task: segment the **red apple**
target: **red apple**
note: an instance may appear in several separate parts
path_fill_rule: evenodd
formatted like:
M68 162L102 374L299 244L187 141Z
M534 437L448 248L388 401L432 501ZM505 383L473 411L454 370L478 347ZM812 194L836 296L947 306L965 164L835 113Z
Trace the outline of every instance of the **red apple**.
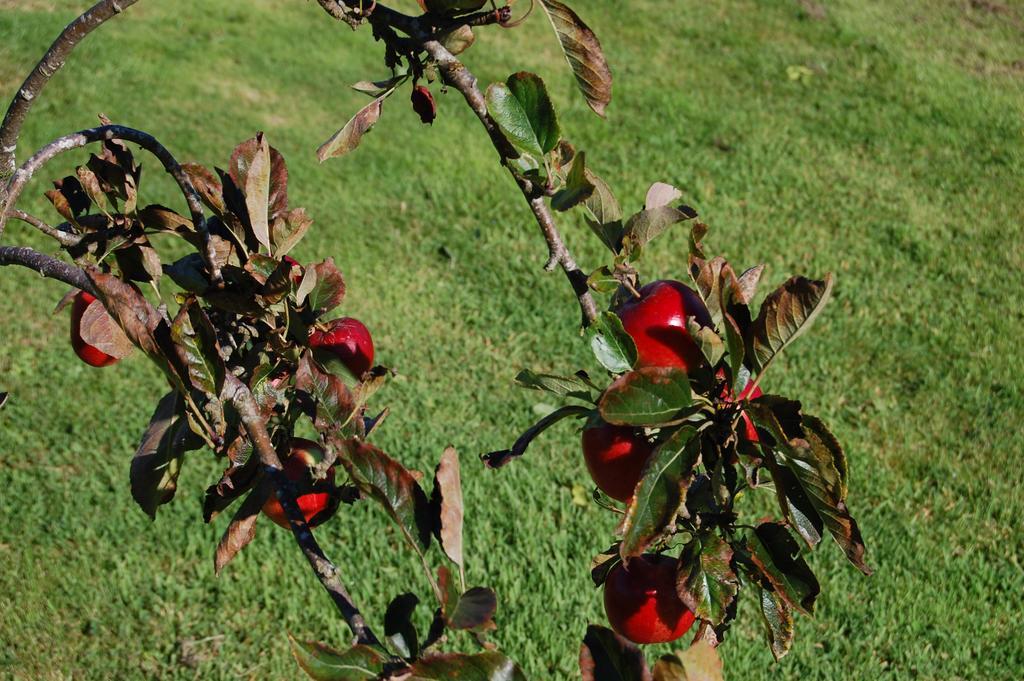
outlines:
M357 377L361 376L373 366L374 348L370 333L366 326L354 318L347 317L328 322L325 329L314 328L309 335L309 346L331 352Z
M680 282L668 280L660 280L648 284L639 290L640 298L629 299L616 310L626 330L635 341L638 352L638 366L678 367L690 374L704 362L703 354L690 336L686 327L686 317L694 317L701 325L711 326L712 322L706 307L697 293Z
M652 447L641 430L630 427L612 425L601 421L600 425L584 428L582 435L582 445L586 465L597 487L610 497L619 501L628 502L632 497L636 486L640 479L644 466L652 451Z
M325 479L313 482L310 469L323 459L324 451L317 442L299 438L295 438L291 441L289 455L282 461L284 474L297 488L297 503L309 527L315 527L329 519L333 514L332 493L334 489L334 468L329 468ZM262 510L274 523L286 529L291 529L285 512L276 496L272 495L265 503Z
M616 565L608 574L604 586L604 606L609 623L616 632L637 644L648 644L674 641L684 635L695 621L695 615L679 598L676 587L677 559L659 554L645 554L631 560L627 569L623 564Z
M74 297L72 306L70 338L73 349L79 358L86 363L94 367L104 367L114 365L119 359L107 354L94 346L87 343L81 338L81 320L87 308L96 298L91 294L85 291L79 291Z

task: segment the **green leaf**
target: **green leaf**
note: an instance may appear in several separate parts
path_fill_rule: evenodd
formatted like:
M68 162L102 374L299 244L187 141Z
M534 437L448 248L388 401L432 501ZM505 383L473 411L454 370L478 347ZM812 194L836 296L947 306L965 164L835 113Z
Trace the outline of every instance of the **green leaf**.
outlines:
M599 401L600 414L606 421L617 425L660 426L673 422L681 412L692 404L692 394L688 378L683 370L673 367L646 367L624 374L614 381Z
M626 332L619 317L614 312L606 311L597 317L587 330L587 335L594 355L604 368L613 373L621 373L630 371L638 359L638 353L635 342L631 336Z
M801 277L793 277L766 298L752 327L754 358L762 372L775 357L804 332L813 322L830 298L833 282L832 274L820 281L812 280Z
M416 661L411 667L411 674L406 681L526 681L526 677L517 664L500 653L491 651L472 655L452 654L429 656Z
M589 625L580 651L579 662L583 681L649 681L650 675L643 653L636 645L606 627Z
M590 402L593 398L590 386L578 376L567 377L548 374L540 374L524 369L516 376L515 381L520 387L547 392L565 397L570 397Z
M809 615L813 612L814 602L820 592L818 581L800 553L799 547L784 524L772 522L766 522L759 525L747 538L747 549L760 577L790 606Z
M361 491L379 503L394 520L409 543L420 553L429 549L433 524L430 504L424 492L410 472L400 463L372 445L349 439L346 443L346 455L339 459Z
M289 635L293 654L299 666L315 681L371 681L378 678L387 660L382 654L369 646L357 645L343 652L339 652L323 644L315 642L299 642Z
M608 266L604 266L592 272L588 277L587 282L588 287L599 293L612 293L618 289L621 284L619 279L614 275Z
M225 375L225 367L213 326L195 297L191 295L182 305L171 326L171 338L177 348L180 359L186 365L192 385L199 390L214 398L220 395Z
M621 207L609 185L601 178L587 168L586 173L587 180L595 186L595 191L584 203L585 208L594 220L603 225L619 222L620 229L623 216Z
M131 492L134 500L151 518L155 519L157 508L171 501L175 495L178 477L184 457L186 438L189 430L184 418L184 403L177 391L171 391L160 400L132 460L130 472Z
M346 289L342 274L335 264L333 258L328 258L324 261L306 267L303 278L296 293L296 301L300 306L304 301L308 302L309 308L319 315L324 314L332 310L340 304L344 297Z
M509 77L505 84L496 83L487 88L486 99L489 113L509 140L516 146L539 157L546 155L556 147L560 139L560 133L557 117L543 81L533 73L520 72Z
M863 573L869 575L872 571L865 561L866 550L859 527L846 506L848 467L846 457L839 443L817 417L800 414L800 403L771 395L764 395L749 403L748 412L757 423L768 430L777 442L775 454L780 464L788 469L803 492L803 497L792 491L791 481L783 490L785 497L780 499L804 540L812 547L816 544L816 533L822 525L828 529L851 562ZM781 477L782 482L787 484L787 478ZM812 516L816 512L819 521Z
M785 656L791 648L794 636L794 625L792 612L784 600L775 592L763 588L759 589L760 611L765 625L766 635L771 651L776 661Z
M864 574L869 575L873 572L864 560L866 550L858 524L851 515L845 503L846 489L845 477L846 467L845 457L839 444L818 419L805 415L803 419L805 439L792 439L778 455L783 464L787 466L799 482L812 506L851 562Z
M695 429L689 426L684 426L675 431L669 439L658 446L645 465L643 473L622 522L623 536L619 552L624 561L641 555L676 517L685 500L685 494L700 456L699 438Z
M585 152L580 151L574 158L572 166L568 174L565 187L555 194L552 198L552 207L559 211L566 211L586 201L594 192L596 187L587 177L585 162Z
M644 246L675 224L696 217L696 213L686 213L674 207L668 206L663 206L656 208L643 210L633 215L626 223L623 242L627 252L633 259L637 259L641 256Z
M322 370L308 353L304 353L300 359L295 378L296 390L306 394L313 405L305 404L303 409L312 419L317 430L321 432L341 432L352 420L356 410L355 398L343 381L336 376Z
M701 325L693 316L687 319L687 331L700 350L702 354L712 368L716 367L718 363L724 355L726 350L725 343L717 333L712 328Z
M716 534L705 534L695 538L685 546L680 557L681 570L679 577L678 589L681 600L701 619L715 626L721 625L727 619L729 607L739 591L739 580L732 567L733 549Z
M731 371L731 376L737 377L740 373L745 355L745 350L746 344L741 330L735 319L730 314L726 313L723 316L722 327L725 331L725 340L729 357L729 364Z
M590 107L594 112L603 117L612 95L612 75L598 39L591 29L584 23L576 13L565 4L556 0L541 0L541 4L545 11L559 40L567 60L574 73L579 87Z

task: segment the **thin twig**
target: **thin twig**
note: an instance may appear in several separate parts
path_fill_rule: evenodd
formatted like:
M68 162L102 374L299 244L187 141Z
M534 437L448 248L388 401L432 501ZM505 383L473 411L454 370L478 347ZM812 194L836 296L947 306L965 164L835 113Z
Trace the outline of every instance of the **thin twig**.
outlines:
M59 242L62 246L69 247L74 246L80 243L83 238L79 235L72 234L50 225L38 218L24 211L17 209L12 209L7 212L7 217L17 219L30 225ZM69 223L63 223L65 226Z
M356 637L357 643L379 646L380 641L366 622L352 599L340 577L338 569L325 555L308 526L295 500L293 485L284 474L281 462L273 446L257 404L248 388L236 377L229 373L226 378L225 398L235 405L247 433L266 473L274 484L276 494L290 522L292 531L296 541L323 587L329 594Z
M101 0L65 28L23 83L10 104L0 129L0 178L5 178L14 172L16 165L15 154L22 125L30 108L50 79L64 64L71 51L90 33L111 18L139 0ZM0 199L4 190L0 189Z
M15 247L0 247L0 266L19 265L33 270L45 277L61 281L75 287L96 295L97 291L83 269L76 266L26 247Z
M526 199L548 245L549 256L544 269L551 272L557 265L561 267L574 291L583 317L583 323L586 327L597 318L598 312L587 283L587 275L581 271L561 236L549 207L544 198L543 190L519 175L505 162L516 155L509 150L509 143L487 111L486 102L478 86L476 77L449 51L437 41L428 41L422 46L436 62L445 82L459 91L489 134L493 145Z
M204 238L206 249L205 258L214 282L220 281L221 277L213 245L210 239L200 198L191 181L173 155L153 136L140 130L117 125L106 125L73 133L52 141L37 152L13 173L7 185L6 195L0 203L0 235L2 235L8 214L28 182L43 165L60 154L92 143L113 140L122 140L132 142L154 155L163 165L165 170L175 179L186 201L195 228Z
M405 33L418 49L424 51L436 62L445 83L459 91L486 130L495 149L517 184L537 222L548 246L549 255L544 270L551 271L560 266L572 287L580 308L584 327L589 325L598 317L598 311L587 284L587 275L579 268L561 235L548 205L544 200L545 190L515 172L507 162L518 155L488 112L485 99L472 72L435 38L436 32L429 15L414 17L398 12L378 2L368 18L377 30L377 34L387 39L388 34L394 35L392 29ZM332 18L345 11L337 0L317 0ZM470 15L453 21L480 20L476 15ZM451 30L453 25L445 24L442 32Z

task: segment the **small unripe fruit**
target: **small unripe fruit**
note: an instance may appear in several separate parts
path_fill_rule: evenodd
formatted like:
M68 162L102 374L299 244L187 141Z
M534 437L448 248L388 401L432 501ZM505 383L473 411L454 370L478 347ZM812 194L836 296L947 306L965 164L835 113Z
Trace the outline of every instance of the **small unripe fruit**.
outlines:
M583 429L582 446L586 464L592 478L599 489L610 497L619 501L627 502L632 498L636 486L640 479L644 466L652 451L652 447L641 430L631 427L617 426L602 422L601 424Z
M436 117L437 107L433 95L426 86L418 85L413 88L411 100L414 111L419 115L422 123L427 124L432 124Z
M323 458L324 452L318 443L295 437L290 443L289 455L282 462L284 475L294 484L297 491L296 501L305 520L311 527L315 527L332 517L336 504L332 498L334 491L334 468L328 469L326 479L314 482L311 475L311 469ZM290 529L288 518L276 495L272 495L265 503L262 510L274 523L286 529Z
M649 283L638 291L640 298L627 300L616 311L625 328L637 345L639 367L675 367L691 373L704 362L703 355L687 330L686 319L693 316L701 326L711 326L712 322L705 305L697 293L678 281L662 280Z
M622 564L617 565L608 573L604 586L604 606L609 623L616 632L637 644L648 644L674 641L684 635L694 623L695 615L679 598L676 585L678 562L675 558L654 554L645 554L630 560L628 569Z
M119 361L116 357L107 354L94 346L87 343L81 338L81 321L88 307L96 298L91 294L85 291L79 291L74 297L71 313L71 324L70 337L72 346L77 356L83 361L93 367L103 367L110 366Z

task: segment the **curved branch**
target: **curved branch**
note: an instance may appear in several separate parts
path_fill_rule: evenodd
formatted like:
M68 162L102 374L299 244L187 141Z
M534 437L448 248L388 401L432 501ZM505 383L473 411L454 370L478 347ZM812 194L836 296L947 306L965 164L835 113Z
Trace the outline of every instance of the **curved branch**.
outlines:
M221 281L220 272L208 230L200 198L189 178L172 154L150 134L135 129L117 125L106 125L70 134L53 141L38 151L13 173L7 185L7 191L0 206L0 235L2 235L8 214L28 182L39 168L60 154L92 143L117 139L132 142L154 155L162 164L164 168L176 181L183 194L196 229L204 238L206 246L205 259L214 282Z
M96 295L97 291L84 270L76 266L26 247L0 247L0 266L19 265L33 270L45 277L61 281L75 287Z
M541 189L536 187L530 181L515 174L505 161L515 156L509 143L487 111L486 101L478 86L476 77L453 55L439 41L426 41L422 47L435 60L446 83L461 93L488 133L493 145L526 199L548 245L549 257L544 270L551 271L557 266L561 267L574 291L582 314L584 326L588 326L598 317L598 311L587 284L587 276L578 266L561 236Z
M290 522L295 539L321 584L331 597L357 639L357 643L379 646L380 642L361 614L341 580L338 568L326 557L309 528L296 502L293 486L283 472L281 462L274 448L254 398L249 390L237 377L228 372L225 385L225 399L232 401L238 411L246 431L267 474L274 484L275 492Z
M16 167L15 154L22 125L32 104L52 77L64 64L71 51L90 33L111 18L139 0L101 0L65 28L23 83L8 108L0 130L0 179L13 173Z
M24 211L17 209L12 209L7 212L7 217L17 219L34 227L43 233L58 241L63 247L69 247L74 246L81 242L81 236L70 233L54 227L34 216Z
M598 317L598 311L587 284L587 276L578 266L560 234L550 209L544 199L544 190L513 171L506 161L516 157L516 153L487 110L485 98L478 86L476 77L446 48L435 37L435 29L428 15L413 17L398 12L378 2L367 18L378 29L395 29L404 33L436 62L445 83L460 92L485 129L502 162L509 171L527 202L548 245L548 258L545 265L545 271L551 271L560 266L572 287L581 311L583 325L588 326ZM338 18L347 11L338 0L317 0L331 17ZM482 21L478 15L470 15L453 21ZM501 10L484 13L500 19ZM387 31L379 30L378 34L387 37ZM452 25L446 25L444 30L450 30Z

